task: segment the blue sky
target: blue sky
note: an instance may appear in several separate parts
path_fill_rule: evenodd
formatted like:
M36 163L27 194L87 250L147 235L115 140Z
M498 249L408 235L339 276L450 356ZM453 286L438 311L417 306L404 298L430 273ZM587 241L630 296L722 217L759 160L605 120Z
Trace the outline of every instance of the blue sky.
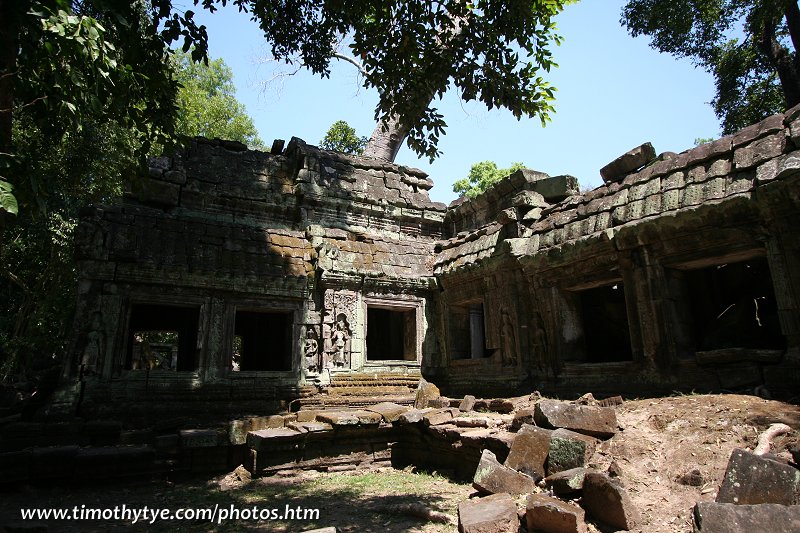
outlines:
M678 60L650 49L645 38L632 39L619 22L623 0L583 0L566 8L556 21L564 42L553 50L558 67L545 77L558 89L552 121L543 129L538 118L517 120L507 110L487 110L482 104L461 102L456 93L448 93L438 106L449 126L438 147L444 154L432 164L403 147L395 162L423 169L433 180L432 199L447 203L455 199L451 183L467 175L472 163L491 159L503 168L518 160L530 168L554 175L569 174L578 178L582 188L594 188L602 183L598 169L626 151L645 142L652 142L657 152L670 151L679 152L693 146L695 137L719 137L720 127L708 103L714 96L713 78L684 59ZM243 102L267 146L276 138L288 140L294 136L316 145L334 121L344 119L362 135L370 135L375 125L373 118L377 94L360 86L355 68L345 63L334 63L330 79L320 79L305 71L266 84L276 74L271 64L259 64L259 59L269 55L257 25L235 9L225 8L213 14L198 13L199 21L208 27L211 57L221 57L233 69L238 99Z

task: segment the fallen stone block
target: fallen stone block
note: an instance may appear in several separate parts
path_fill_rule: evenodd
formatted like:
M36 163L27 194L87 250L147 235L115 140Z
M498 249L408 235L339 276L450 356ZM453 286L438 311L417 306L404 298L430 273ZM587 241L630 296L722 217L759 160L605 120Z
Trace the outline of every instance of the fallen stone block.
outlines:
M541 400L536 404L534 418L537 425L548 428L563 428L587 435L603 439L612 437L617 431L618 426L615 412L612 408L584 405L580 405L554 400Z
M459 405L459 410L462 412L469 412L474 410L476 400L475 396L469 395L465 395L463 399Z
M365 407L366 410L379 413L387 423L391 423L395 421L404 413L410 410L409 407L390 402L383 402L376 405Z
M608 525L619 529L628 530L633 529L640 520L638 512L624 488L605 474L596 472L589 472L584 476L583 493L581 504L592 517Z
M586 468L580 467L556 473L543 479L545 486L552 490L553 494L560 495L569 496L581 491L583 487L585 476L588 471Z
M516 506L510 494L502 493L460 502L458 506L459 533L516 533L519 528L519 520Z
M609 183L619 181L628 174L640 168L656 158L656 153L652 144L648 142L637 147L627 152L605 166L599 171L605 183Z
M291 422L287 424L287 428L303 433L311 433L323 431L329 431L333 429L333 426L330 424L322 422Z
M444 396L440 396L433 399L428 402L428 406L436 409L449 408L450 406L450 399Z
M335 527L324 527L326 528L322 528L311 530L306 530L302 533L337 533L337 528Z
M454 423L459 427L470 428L489 428L489 422L487 418L479 417L464 417L454 419Z
M459 413L457 409L448 408L446 409L437 409L426 413L423 417L423 421L426 426L434 426L452 422L454 417Z
M793 532L800 531L800 506L787 506L776 504L738 505L729 503L699 502L695 505L693 512L694 533L741 533L764 532Z
M741 449L735 449L732 453L717 497L715 502L748 505L768 503L787 505L795 505L800 503L800 471L793 467L768 458L756 455Z
M598 440L592 437L564 429L557 429L551 435L547 465L547 474L550 475L567 470L585 466L593 454L597 446Z
M546 475L545 465L549 451L551 436L553 431L525 424L519 431L512 444L505 465L525 474L538 481Z
M423 409L427 407L430 401L441 396L440 391L437 386L427 381L423 378L420 378L417 388L414 406L417 409Z
M495 454L488 450L484 450L473 479L473 486L482 493L489 494L508 493L514 495L524 494L535 491L537 485L532 478L528 476L501 464L497 460Z
M383 418L381 414L365 410L343 410L341 411L333 411L318 413L316 420L336 426L369 425L375 425L379 424Z
M417 423L422 421L425 414L431 411L431 409L411 409L400 415L396 421L399 424L410 424Z
M542 494L532 494L527 498L526 511L526 521L528 531L543 531L547 533L587 533L587 527L585 521L585 511L581 508Z
M297 418L296 422L312 422L316 420L316 416L320 412L316 410L301 410L296 413Z
M523 425L527 424L531 425L535 425L534 417L535 409L531 408L532 409L522 409L516 412L513 419L511 423L511 429L514 431L518 431Z

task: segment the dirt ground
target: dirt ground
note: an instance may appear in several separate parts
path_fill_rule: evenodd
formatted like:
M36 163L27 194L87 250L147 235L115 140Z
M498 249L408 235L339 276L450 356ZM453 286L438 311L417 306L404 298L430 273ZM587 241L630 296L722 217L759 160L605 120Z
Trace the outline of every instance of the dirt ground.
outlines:
M131 525L121 520L96 520L46 523L52 531L253 531L298 532L335 525L339 532L398 532L435 533L456 532L457 504L475 492L469 484L456 483L437 474L385 469L373 472L307 473L258 479L244 485L230 475L209 479L159 480L86 486L77 489L60 486L28 486L0 491L0 526L19 521L21 507L97 508L132 507L225 509L272 508L284 513L285 508L318 509L320 516L291 521L269 520L226 520L219 524L200 519ZM800 435L800 407L750 396L728 395L692 395L628 401L616 409L622 431L601 445L592 459L592 466L604 470L613 465L642 515L641 533L671 533L691 531L691 509L696 501L713 501L732 449L755 447L759 433L774 422L784 422L795 430L775 441L774 453L785 454L787 446L797 442ZM451 524L426 522L414 515L418 506L450 515ZM685 485L675 480L695 470L691 477L696 485ZM603 531L591 523L589 531ZM524 497L518 500L524 507Z

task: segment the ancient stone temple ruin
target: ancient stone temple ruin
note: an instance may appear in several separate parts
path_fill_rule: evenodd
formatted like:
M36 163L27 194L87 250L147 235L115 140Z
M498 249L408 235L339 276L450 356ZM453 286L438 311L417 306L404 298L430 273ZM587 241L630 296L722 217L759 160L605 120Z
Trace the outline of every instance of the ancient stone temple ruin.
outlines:
M197 139L183 154L153 160L149 176L134 184L120 204L90 208L82 214L77 240L81 278L73 361L65 371L83 413L125 412L134 416L161 411L219 413L291 409L293 403L333 401L337 389L357 403L359 394L400 401L422 374L448 394L509 395L537 390L552 394L655 394L681 390L737 390L765 386L774 396L795 394L800 384L800 230L800 110L794 109L724 138L678 154L656 154L647 144L603 168L604 186L581 194L576 178L523 170L512 174L476 198L458 200L448 207L428 199L433 182L422 171L321 150L293 138L285 148L278 142L269 153L249 151L237 143Z

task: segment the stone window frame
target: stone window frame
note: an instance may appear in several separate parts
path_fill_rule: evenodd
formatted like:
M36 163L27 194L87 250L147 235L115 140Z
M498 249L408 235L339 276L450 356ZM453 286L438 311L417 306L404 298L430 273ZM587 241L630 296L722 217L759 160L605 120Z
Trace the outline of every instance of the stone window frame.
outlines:
M775 285L775 275L773 271L773 266L766 247L752 245L725 252L720 251L698 258L688 254L676 254L660 257L660 263L667 278L671 277L670 271L683 272L693 272L713 267L729 264L742 263L759 259L763 260L770 274L772 287L775 298L779 300L778 289ZM741 348L701 350L695 344L696 340L693 336L678 319L679 310L675 308L671 324L679 338L679 343L683 349L677 355L678 359L685 360L703 361L707 356L713 357L715 353L739 350L745 352L759 352L763 354L771 353L776 356L782 355L787 349L763 348ZM685 286L677 295L670 291L670 296L677 300L676 305L680 305L684 308L692 305L687 299ZM788 343L788 339L781 324L781 333ZM695 349L689 349L689 345L693 345ZM748 356L738 354L739 358Z
M225 326L226 333L222 351L222 357L223 371L228 378L235 379L246 379L256 377L294 377L299 374L301 366L300 359L302 355L300 347L302 341L299 337L300 333L299 325L302 314L302 302L274 300L267 301L250 299L227 303L228 317ZM233 342L235 334L235 322L237 311L261 313L285 313L290 315L290 331L291 369L277 371L271 370L247 370L233 371L231 364L233 353Z
M609 287L618 284L622 285L625 296L625 307L631 355L631 359L618 361L587 361L588 353L583 353L583 360L566 359L562 358L562 362L565 366L582 368L586 366L603 365L629 365L636 362L642 355L637 353L637 332L635 327L636 323L634 319L637 315L635 297L633 293L635 288L628 275L623 271L618 271L616 276L599 276L591 280L558 288L564 306L575 316L580 319L580 335L584 344L586 333L585 319L581 305L581 293L594 289Z
M484 351L488 350L486 347L488 342L487 333L489 331L488 324L488 316L486 302L486 298L482 296L478 296L446 303L447 310L445 314L446 318L445 331L447 347L448 347L446 357L449 365L461 366L480 365L492 359L492 354L486 355L479 358L472 358L471 356L464 358L452 358L451 342L452 342L451 336L452 332L451 327L452 308L457 307L468 308L479 303L482 308L483 334L484 340Z
M122 311L120 315L123 327L119 327L112 372L115 377L130 378L136 378L145 374L152 376L185 376L198 377L207 367L209 360L207 337L209 326L209 316L211 303L209 298L198 296L172 295L154 292L138 292L127 297L122 301ZM168 307L198 308L197 345L198 355L195 369L182 371L164 370L144 370L127 368L128 339L131 334L131 320L133 309L137 305L160 305Z
M403 297L383 295L363 295L362 300L362 313L363 321L361 325L363 344L363 364L384 365L389 366L393 364L406 364L413 363L421 365L423 354L423 342L425 334L425 299L420 297ZM415 311L415 360L402 359L380 360L369 360L366 343L368 307L372 307L393 310Z

